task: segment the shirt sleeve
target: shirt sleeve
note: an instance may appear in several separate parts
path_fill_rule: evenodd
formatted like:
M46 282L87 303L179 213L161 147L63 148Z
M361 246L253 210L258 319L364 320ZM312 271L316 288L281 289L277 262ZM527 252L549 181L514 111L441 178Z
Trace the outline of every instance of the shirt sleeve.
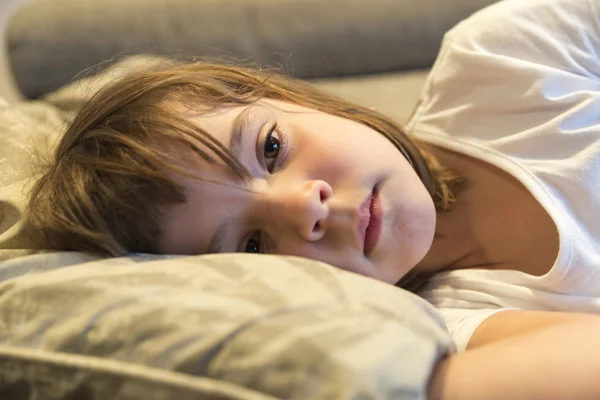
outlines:
M508 310L508 308L480 309L439 308L451 337L456 347L457 352L461 352L465 351L470 340L477 327L487 318L501 311Z
M459 24L445 35L441 50L422 93L419 106L406 127L414 133L438 134L469 138L492 140L542 124L569 106L568 97L577 92L600 91L600 44L598 11L600 0L505 0L483 9Z

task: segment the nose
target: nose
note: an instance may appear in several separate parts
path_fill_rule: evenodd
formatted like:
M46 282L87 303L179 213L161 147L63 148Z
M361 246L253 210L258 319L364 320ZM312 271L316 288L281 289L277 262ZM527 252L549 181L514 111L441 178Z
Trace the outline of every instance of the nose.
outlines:
M267 210L270 215L269 219L273 221L273 225L286 230L291 229L302 238L308 241L316 241L321 239L325 235L326 229L326 222L329 212L328 203L332 196L332 187L324 181L320 180L311 180L299 185L296 189L291 189L287 188L280 193L273 195Z

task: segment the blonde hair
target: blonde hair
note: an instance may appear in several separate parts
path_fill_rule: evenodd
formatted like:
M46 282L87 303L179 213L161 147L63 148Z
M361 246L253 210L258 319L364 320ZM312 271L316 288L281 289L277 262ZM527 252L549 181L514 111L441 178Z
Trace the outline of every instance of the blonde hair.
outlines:
M356 121L374 129L388 138L407 158L432 196L438 209L445 210L453 200L451 188L459 176L444 167L420 145L408 136L399 125L374 110L355 105L319 90L310 84L275 73L258 69L205 63L186 64L173 64L159 70L135 71L109 85L93 96L80 110L58 145L47 168L33 186L27 211L28 223L45 248L56 250L74 250L107 256L119 256L131 252L158 253L158 239L161 234L160 220L165 206L185 202L185 190L173 177L173 173L184 173L175 163L169 162L169 155L152 145L157 139L168 138L185 144L206 160L213 162L218 159L226 163L240 178L249 174L221 143L188 119L181 109L208 110L223 104L250 104L262 98L282 100Z

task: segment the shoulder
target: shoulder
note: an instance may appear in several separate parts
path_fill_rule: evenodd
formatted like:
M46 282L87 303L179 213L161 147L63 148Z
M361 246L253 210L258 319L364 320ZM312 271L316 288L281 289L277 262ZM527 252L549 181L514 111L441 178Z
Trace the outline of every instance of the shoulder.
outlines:
M573 93L587 93L591 90L600 91L600 39L597 14L599 0L505 0L480 11L458 25L446 34L439 54L421 94L420 104L407 125L408 130L418 135L424 133L447 136L494 140L523 132L546 123L552 118L573 108L578 99ZM570 101L556 101L568 97Z
M483 53L504 54L526 60L535 60L542 52L544 48L551 44L555 45L555 49L572 44L591 45L584 40L598 37L599 25L598 11L600 0L504 0L482 9L458 24L445 35L446 42ZM538 51L525 52L525 49Z
M479 327L486 321L501 311L506 311L511 309L495 308L483 308L479 309L465 308L447 308L443 307L438 309L444 320L447 329L455 345L458 352L465 351L470 344L475 332L479 331Z
M547 311L513 310L508 309L504 312L491 315L479 324L472 334L468 343L468 350L491 343L509 338L523 335L542 330L552 326L591 321L596 324L600 322L600 318L595 315L580 313Z

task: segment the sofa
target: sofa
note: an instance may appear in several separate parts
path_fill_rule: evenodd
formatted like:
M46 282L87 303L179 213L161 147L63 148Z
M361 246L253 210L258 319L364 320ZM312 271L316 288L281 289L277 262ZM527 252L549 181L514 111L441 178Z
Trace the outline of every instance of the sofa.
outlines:
M13 89L27 98L38 98L86 74L92 74L127 55L144 53L187 59L199 58L241 60L276 67L296 77L314 80L325 89L350 99L378 109L402 122L410 115L429 68L435 59L444 33L459 21L497 0L460 0L449 2L433 0L288 0L279 2L268 0L224 0L220 1L196 0L104 0L4 0L6 26L3 43L7 80L10 73Z
M106 259L80 253L36 248L23 233L23 215L28 186L35 177L31 162L31 149L50 148L83 102L109 80L145 63L158 62L164 57L183 59L225 59L274 67L293 76L311 80L325 90L387 114L401 123L409 118L447 29L494 0L326 0L4 0L0 5L0 399L425 399L427 384L436 363L455 350L435 309L412 293L314 261L297 258L238 254L187 257L132 254L127 257Z

